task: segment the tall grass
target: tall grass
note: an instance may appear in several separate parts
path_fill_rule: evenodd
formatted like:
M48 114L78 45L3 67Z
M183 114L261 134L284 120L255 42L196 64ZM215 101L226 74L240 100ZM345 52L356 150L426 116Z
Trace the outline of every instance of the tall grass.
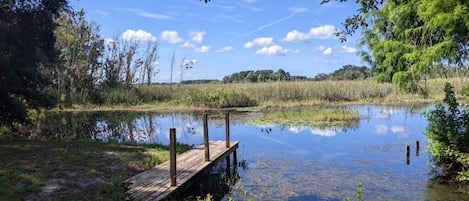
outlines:
M445 82L457 83L457 80L449 80L436 79L427 81L426 85L428 97L413 94L409 94L396 90L395 86L388 83L377 83L371 80L359 81L313 81L291 82L249 83L219 84L202 84L164 85L138 86L134 88L103 91L103 104L125 104L170 103L170 105L181 105L185 106L217 108L236 107L265 106L304 105L321 104L333 102L390 103L399 103L411 101L419 101L440 100L443 96L442 88ZM461 91L465 84L456 84L456 92Z

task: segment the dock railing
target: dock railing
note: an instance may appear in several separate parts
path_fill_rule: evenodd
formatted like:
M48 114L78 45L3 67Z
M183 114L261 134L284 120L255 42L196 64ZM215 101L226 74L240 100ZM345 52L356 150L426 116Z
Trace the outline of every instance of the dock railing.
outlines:
M171 186L173 187L177 186L176 176L177 172L176 155L176 128L170 128L170 172ZM210 161L209 138L208 125L208 114L204 113L203 116L203 125L204 139L205 159L206 163ZM225 131L226 149L230 148L230 123L229 118L230 116L228 112L225 115ZM226 158L226 164L228 171L230 168L230 158L229 154ZM235 150L233 153L233 158L235 165L237 162L237 155Z

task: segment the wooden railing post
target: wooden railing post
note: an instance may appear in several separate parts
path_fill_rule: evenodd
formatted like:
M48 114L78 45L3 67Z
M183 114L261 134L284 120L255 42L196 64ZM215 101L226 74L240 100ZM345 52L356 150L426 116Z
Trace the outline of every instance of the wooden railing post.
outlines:
M416 156L419 156L420 144L418 140L416 142Z
M173 186L173 187L177 185L176 180L176 129L174 128L170 128L170 172L171 186Z
M410 145L407 145L406 148L406 164L409 165L410 165Z
M203 119L204 135L205 154L205 161L210 161L209 147L208 126L208 114L204 114Z
M229 148L230 146L230 127L229 116L230 116L228 111L225 115L226 127L225 129L226 133L226 148Z

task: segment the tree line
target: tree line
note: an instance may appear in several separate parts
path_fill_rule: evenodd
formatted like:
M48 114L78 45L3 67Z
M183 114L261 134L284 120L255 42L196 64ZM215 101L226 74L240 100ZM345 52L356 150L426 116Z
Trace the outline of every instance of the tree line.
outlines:
M290 75L290 73L282 69L280 69L275 72L272 70L260 70L254 71L250 70L246 71L242 71L228 75L223 78L223 83L243 83L247 82L251 83L264 82L287 81L299 80L305 80L309 79L305 76L294 76Z
M329 80L364 80L369 79L372 75L371 69L365 66L346 65L341 68L333 72L328 74L324 73L321 73L315 76L312 80L316 81Z

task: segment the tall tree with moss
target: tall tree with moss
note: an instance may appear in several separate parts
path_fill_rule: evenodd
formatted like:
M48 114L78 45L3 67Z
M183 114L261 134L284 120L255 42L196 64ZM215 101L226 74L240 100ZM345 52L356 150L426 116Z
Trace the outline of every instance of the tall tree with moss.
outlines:
M12 128L15 123L22 123L27 121L27 110L33 108L50 107L54 105L54 99L52 94L47 90L50 83L49 76L42 72L51 72L43 69L49 69L57 62L58 54L55 48L55 37L54 32L56 25L53 19L58 16L60 12L68 8L68 2L64 0L5 0L0 2L0 97L0 125L6 126Z
M369 52L362 52L363 58L371 64L375 75L375 79L381 82L393 82L406 91L417 92L426 88L425 84L419 84L419 80L426 80L426 75L433 65L445 63L449 66L456 65L462 68L467 66L469 53L469 2L460 0L363 0L359 0L360 7L356 14L346 19L344 23L344 29L336 34L344 41L360 29L362 36L361 43ZM323 0L322 3L327 3L332 0ZM344 2L348 0L336 0Z

